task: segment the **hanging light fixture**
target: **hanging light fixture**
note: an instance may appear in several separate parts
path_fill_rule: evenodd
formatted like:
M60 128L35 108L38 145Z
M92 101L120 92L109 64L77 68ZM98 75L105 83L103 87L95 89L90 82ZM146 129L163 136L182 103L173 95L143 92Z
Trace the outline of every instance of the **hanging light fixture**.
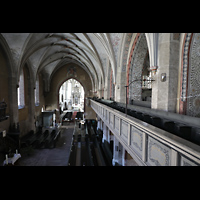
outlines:
M142 79L137 80L139 79L134 80L128 84L129 85L124 86L126 89L126 104L125 113L127 118L127 89L133 82L138 82L139 81L144 82L144 85L146 80L147 84L149 84L153 81L155 81L153 78L152 80L150 75L148 78L148 79L143 78L145 77L144 75Z

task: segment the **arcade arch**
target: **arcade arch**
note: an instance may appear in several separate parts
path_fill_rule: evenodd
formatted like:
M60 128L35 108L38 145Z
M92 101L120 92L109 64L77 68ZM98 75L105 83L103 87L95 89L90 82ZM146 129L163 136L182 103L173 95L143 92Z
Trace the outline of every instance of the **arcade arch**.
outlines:
M133 50L131 53L128 65L127 72L127 85L129 85L130 84L128 91L128 96L129 102L131 105L135 101L147 101L151 102L151 84L148 80L151 75L149 61L149 53L145 34L141 33L136 36L136 42L133 43ZM131 84L130 83L135 80L134 84Z

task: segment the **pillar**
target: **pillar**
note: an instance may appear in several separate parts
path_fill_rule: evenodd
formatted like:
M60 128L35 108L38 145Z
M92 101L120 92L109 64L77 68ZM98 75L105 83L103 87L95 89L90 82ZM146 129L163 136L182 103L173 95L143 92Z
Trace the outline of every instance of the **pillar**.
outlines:
M178 78L179 47L179 41L173 39L173 35L169 33L160 33L159 36L159 42L158 47L159 45L158 58L158 68L156 74L152 78L156 80L152 83L152 99L151 108L156 109L158 109L170 112L176 112L176 101L177 95L178 81L177 76Z
M104 142L104 140L108 141L108 136L109 130L107 126L106 126L104 122L103 127L103 135L102 142Z
M18 113L18 105L17 88L17 82L15 77L9 77L9 93L10 109L10 121L11 127L13 124L17 124L19 122Z
M28 124L29 130L33 130L34 131L36 130L35 123L36 119L35 118L35 92L34 93L35 83L34 84L33 79L30 79L28 83L29 83L28 90L29 97L30 99L28 100L29 116L29 120Z
M112 165L115 166L115 163L118 163L118 156L119 150L118 152L119 146L119 142L115 136L114 137L113 150L113 154Z
M97 114L97 131L98 129L102 130L101 127L101 119Z
M112 164L114 167L116 162L117 163L120 165L125 166L125 149L122 145L117 139L114 135L114 139L113 152L113 157Z
M125 148L121 145L123 144L119 143L118 156L118 164L124 166L125 166Z
M111 136L110 135L110 131L107 127L107 140L109 144L110 142Z

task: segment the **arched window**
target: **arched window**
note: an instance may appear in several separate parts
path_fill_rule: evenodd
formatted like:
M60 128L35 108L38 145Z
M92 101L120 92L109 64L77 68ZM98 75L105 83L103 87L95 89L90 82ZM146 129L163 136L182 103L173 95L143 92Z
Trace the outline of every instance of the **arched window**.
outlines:
M24 92L24 73L23 68L20 75L19 83L18 92L18 109L20 109L24 108L25 104L25 102L24 95L25 97Z
M35 89L35 106L39 106L39 76L37 75Z
M84 110L84 99L85 95L83 85L82 87L81 83L74 79L70 79L63 83L59 90L59 100L60 100L59 104L62 111L66 109L70 110L77 109Z

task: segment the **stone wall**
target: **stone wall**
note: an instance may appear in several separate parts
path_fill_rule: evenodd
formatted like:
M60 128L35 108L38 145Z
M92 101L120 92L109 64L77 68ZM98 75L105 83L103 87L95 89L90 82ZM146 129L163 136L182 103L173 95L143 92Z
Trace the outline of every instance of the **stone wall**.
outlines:
M132 58L130 72L129 79L129 83L134 80L141 80L142 76L142 72L144 63L146 56L148 48L147 49L147 44L145 34L143 33L142 35L141 33L136 44ZM130 101L131 99L139 101L143 100L142 99L142 85L141 81L137 81L135 82L129 86L129 97Z
M174 40L170 33L160 33L159 36L159 42L158 63L158 69L154 77L152 77L156 80L152 83L152 104L151 106L152 108L166 111L171 112L176 112L177 95L178 85L178 81L179 57L179 42L178 40ZM164 81L161 80L161 76L164 72L166 75L166 80Z
M5 58L4 57L3 53L0 48L0 102L4 100L6 102L7 106L6 111L6 115L9 115L10 108L9 97L8 80L9 82L8 69ZM0 122L0 133L3 129L4 130L8 131L9 127L10 119L9 117L7 120Z

